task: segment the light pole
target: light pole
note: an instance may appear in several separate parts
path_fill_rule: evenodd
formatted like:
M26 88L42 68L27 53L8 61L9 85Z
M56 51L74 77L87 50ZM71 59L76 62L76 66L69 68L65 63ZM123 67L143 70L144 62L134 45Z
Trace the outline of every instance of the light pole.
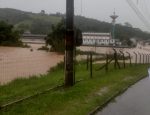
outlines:
M73 54L74 48L74 0L66 0L66 30L65 45L65 87L69 87L74 85L74 63L73 58L74 52Z
M115 14L115 10L114 13L114 14L110 16L112 19L112 23L113 27L112 32L112 38L115 39L115 25L116 19L119 17Z

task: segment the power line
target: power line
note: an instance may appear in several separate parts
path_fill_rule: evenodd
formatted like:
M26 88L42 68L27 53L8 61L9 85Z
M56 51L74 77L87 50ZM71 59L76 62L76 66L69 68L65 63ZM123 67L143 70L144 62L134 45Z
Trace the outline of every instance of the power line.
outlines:
M81 15L82 17L83 7L83 1L81 0Z
M145 0L143 0L143 7L145 10L144 9L145 13L149 16L147 17L150 18L150 14L147 4Z
M148 29L150 29L150 23L146 20L144 16L140 11L131 0L126 0L129 5L133 10L139 18Z

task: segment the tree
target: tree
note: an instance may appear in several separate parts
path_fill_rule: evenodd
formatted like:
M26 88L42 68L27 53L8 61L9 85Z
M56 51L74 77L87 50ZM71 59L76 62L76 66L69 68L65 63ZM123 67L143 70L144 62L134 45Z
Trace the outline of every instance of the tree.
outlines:
M50 22L40 19L34 19L32 24L31 25L30 29L31 33L36 34L45 34L49 33L50 29L51 29L52 25Z
M63 52L65 51L65 31L66 33L65 21L63 20L61 20L58 24L54 26L53 24L51 30L51 31L46 38L46 43L47 45L51 45L51 49L52 51ZM82 44L82 34L81 30L75 28L75 32L74 30L75 34L74 33L75 37L74 36L75 40L74 41L76 46L78 46Z
M30 26L31 25L22 23L20 24L15 28L19 31L20 34L22 34L30 29Z
M128 27L132 28L132 25L128 22L126 22L124 23L126 27Z
M43 15L45 15L45 13L46 15L45 10L41 10L40 14Z
M47 45L51 45L51 50L54 51L63 52L65 49L65 44L64 40L65 36L65 26L63 21L61 21L61 22L56 25L57 26L52 25L51 31L46 38L46 41Z
M5 22L1 21L0 24L0 45L7 46L21 46L22 44L21 40L20 42L20 37L18 32L14 30L13 29L13 25L8 24Z

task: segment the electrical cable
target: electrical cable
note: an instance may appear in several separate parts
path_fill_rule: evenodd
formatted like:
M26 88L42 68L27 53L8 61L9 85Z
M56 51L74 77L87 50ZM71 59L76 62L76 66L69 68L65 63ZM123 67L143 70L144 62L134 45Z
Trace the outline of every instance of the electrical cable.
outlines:
M82 17L83 7L83 1L81 0L81 14L80 14Z
M146 20L144 16L140 11L131 0L126 0L130 7L131 7L138 17L149 30L150 28L150 23Z
M143 6L145 7L143 7L145 10L145 14L149 15L148 16L148 18L150 18L150 14L147 4L145 0L143 0Z

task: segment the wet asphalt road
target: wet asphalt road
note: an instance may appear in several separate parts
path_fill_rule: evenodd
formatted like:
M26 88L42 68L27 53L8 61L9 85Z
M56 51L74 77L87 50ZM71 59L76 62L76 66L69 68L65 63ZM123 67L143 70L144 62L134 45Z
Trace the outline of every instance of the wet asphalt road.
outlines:
M96 114L97 115L150 115L150 78L146 78L142 80L130 88L122 95L116 98L115 101L109 104L101 111Z

